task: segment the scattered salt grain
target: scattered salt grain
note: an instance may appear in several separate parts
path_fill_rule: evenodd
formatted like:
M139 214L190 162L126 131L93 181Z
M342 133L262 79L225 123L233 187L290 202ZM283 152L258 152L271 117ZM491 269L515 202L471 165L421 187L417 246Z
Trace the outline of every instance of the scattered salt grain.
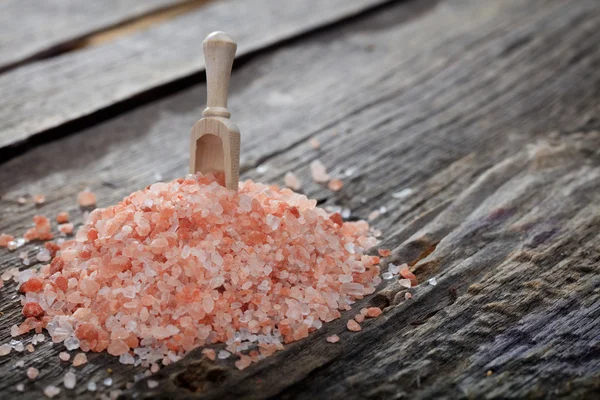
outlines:
M85 353L79 353L75 355L72 365L75 367L77 367L83 365L88 361Z
M331 179L328 184L328 188L332 191L336 192L342 189L343 187L343 182L342 180L338 178L333 178L335 179Z
M429 284L433 286L437 285L437 280L435 277L428 280L428 282Z
M388 211L386 207L384 206L380 206L379 210L378 210L380 214L381 215L385 214Z
M354 332L360 331L362 329L359 323L353 319L352 319L347 322L347 329Z
M226 358L230 357L231 353L225 350L220 350L218 354L218 358L221 359L228 359Z
M158 387L159 383L158 381L152 380L148 380L147 383L147 385L149 389L153 389L157 387Z
M23 352L24 350L24 346L22 342L15 343L14 350L18 352Z
M18 325L15 324L11 326L10 333L12 337L16 337L21 335Z
M381 315L383 311L378 307L369 307L367 310L366 316L370 318L375 318Z
M320 160L315 160L310 163L311 176L314 182L319 183L325 183L329 181L330 177L325 167Z
M350 167L345 170L344 170L343 174L345 177L349 177L355 174L355 173L357 169L356 167Z
M412 294L408 292L406 292L405 295L405 299L407 300L412 298Z
M19 368L23 368L25 363L24 360L21 360L15 363L15 367Z
M388 271L392 273L393 275L397 275L399 272L400 268L399 266L392 263L391 262L388 266Z
M382 278L385 280L389 280L393 278L393 274L391 272L387 271L383 273L382 274Z
M97 200L95 194L88 189L87 189L78 193L77 199L80 206L83 207L95 206Z
M4 356L8 355L11 351L12 349L10 345L8 344L3 344L1 345L0 346L0 356Z
M63 361L68 361L70 358L70 354L66 352L60 352L59 354L59 358Z
M375 220L375 219L379 217L381 213L380 212L379 210L375 210L370 213L369 213L368 217L367 217L369 221Z
M287 172L284 177L284 184L289 188L296 191L301 189L302 185L302 183L301 182L293 172Z
M361 323L364 321L365 317L363 314L359 314L355 316L354 319L356 322Z
M8 234L3 233L1 234L0 235L0 247L7 247L10 242L14 241L14 237L13 236Z
M66 373L65 374L63 380L64 385L66 389L71 389L75 388L76 382L76 377L74 373L70 371Z
M216 354L214 350L209 348L206 348L202 350L202 354L204 354L207 358L211 360L215 360L216 356ZM152 371L155 372L157 371Z
M60 393L61 389L55 386L51 385L48 385L50 386L45 387L43 392L45 396L49 398L53 398L54 397Z
M43 263L47 262L51 260L51 257L49 251L45 248L44 248L40 250L36 256L36 259L41 262Z
M123 354L119 357L119 362L123 364L131 364L131 365L135 363L135 359L134 358L131 354L127 353Z
M240 370L243 370L247 368L252 362L251 358L248 356L244 355L240 355L240 359L234 362L235 366Z
M266 165L261 165L256 168L257 173L261 174L262 175L266 173L268 171L269 167Z
M27 351L31 353L32 352L35 350L34 346L32 344L28 344L26 347Z
M312 138L309 140L309 144L314 150L319 149L321 144L320 143L316 138Z
M154 373L158 372L160 368L158 364L156 363L152 363L150 369L151 373ZM211 359L214 360L214 357ZM214 350L213 353L214 355Z
M60 224L63 224L69 222L69 217L70 219L69 213L65 211L61 212L59 212L56 217L56 222Z
M69 338L64 341L64 344L67 350L75 350L79 348L80 346L80 342L75 336Z
M350 218L351 214L351 210L348 208L343 208L340 214L341 214L342 218L346 220Z
M33 201L36 205L40 205L44 203L45 201L46 200L44 195L40 194L37 194L32 197Z
M29 367L26 373L28 378L31 380L33 380L37 378L39 374L39 370L33 367Z
M24 390L24 384L22 383L20 383L15 386L15 387L18 392L23 392Z
M58 226L59 231L64 234L69 235L72 233L74 229L74 225L71 223L63 223Z
M113 379L110 377L108 377L103 380L103 384L108 387L112 385L113 383Z
M332 343L336 343L340 340L339 336L334 334L335 335L328 336L326 339L327 342Z
M406 188L398 192L393 193L392 196L393 198L402 200L408 197L413 193L413 189L409 188Z
M93 381L89 381L87 385L87 390L91 392L95 392L97 389L97 384Z
M399 283L400 286L407 288L411 288L411 281L408 279L399 279L398 283Z

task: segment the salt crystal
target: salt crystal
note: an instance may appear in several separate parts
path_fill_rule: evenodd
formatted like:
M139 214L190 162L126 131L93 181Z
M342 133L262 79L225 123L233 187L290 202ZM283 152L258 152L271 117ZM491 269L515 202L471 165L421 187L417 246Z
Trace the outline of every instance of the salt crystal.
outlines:
M232 354L229 352L224 350L220 350L218 354L218 358L221 359L227 359Z
M87 357L85 353L80 353L76 354L73 360L72 365L75 367L77 367L86 363L88 362Z
M334 334L334 335L329 336L326 338L327 342L332 343L336 343L340 340L339 336Z
M151 389L158 387L159 383L158 381L152 380L148 380L147 383L148 388Z
M315 160L310 163L311 176L314 182L319 183L325 183L329 181L330 177L325 167L320 160Z
M367 310L366 317L373 318L377 317L381 315L383 311L378 307L369 307Z
M392 263L391 262L388 266L388 271L394 275L396 275L398 274L400 270L400 266L396 265Z
M379 210L373 210L368 216L368 220L371 221L379 217L381 213L380 212Z
M36 259L41 262L45 262L50 261L51 257L49 251L46 249L44 248L40 250L36 256Z
M406 292L405 295L405 299L407 300L412 298L412 294L408 292Z
M133 364L135 363L135 359L134 358L131 354L127 353L123 354L119 357L119 362L123 364Z
M302 186L301 182L293 172L287 172L284 177L284 184L291 189L296 191L300 190Z
M343 208L341 212L341 215L343 219L346 219L350 218L351 214L351 210L348 208Z
M63 361L68 361L70 358L70 354L65 352L60 352L59 354L59 358Z
M437 285L437 280L435 277L428 280L428 282L429 284L433 286Z
M9 354L11 352L12 348L9 344L4 344L0 345L0 356L5 356Z
M18 392L23 392L24 390L24 384L22 383L20 383L15 386L15 387Z
M320 148L320 142L315 138L311 138L309 141L309 145L315 150Z
M355 173L357 169L356 167L349 167L344 171L344 175L345 177L349 177L355 174Z
M16 337L20 335L21 334L19 329L18 325L15 324L11 326L10 332L12 337Z
M393 278L393 274L391 272L387 271L387 272L382 273L382 278L385 280L389 280Z
M34 351L34 346L32 344L28 344L26 347L27 351L31 353L32 352Z
M25 360L21 360L15 363L15 367L20 368L24 367L25 362L23 361Z
M347 322L347 329L354 332L359 331L362 329L358 322L353 319L352 319Z
M97 386L95 382L93 381L89 381L87 385L87 391L94 392L97 390Z
M94 206L96 203L96 198L95 194L88 189L79 192L77 197L79 205L82 207Z
M22 205L27 203L27 201L26 197L22 196L21 196L17 198L17 202Z
M76 383L76 377L74 373L70 371L66 373L65 374L63 380L65 388L69 389L73 389L75 387Z
M75 337L70 337L64 341L64 344L67 350L75 350L79 348L80 346L80 341Z
M20 352L24 351L24 346L22 342L19 342L15 344L14 349L15 351Z
M380 206L379 210L378 210L381 215L387 213L388 210L387 209L385 206Z
M51 385L45 387L43 392L46 397L51 398L52 398L59 394L61 390L55 386Z
M70 217L68 213L69 212L62 211L64 212L59 212L56 217L56 219L57 223L62 224L66 223L68 222Z
M29 367L26 373L29 379L32 380L36 379L37 378L39 374L39 370L33 367Z
M113 383L113 379L110 377L108 377L103 380L103 384L108 387L112 385Z
M412 285L411 286L411 281L408 279L399 279L398 284L399 282L399 285L406 288L410 288Z
M261 165L256 168L256 170L257 172L262 175L266 173L268 171L269 167L266 165Z
M343 182L342 180L338 178L333 178L335 179L331 179L328 184L328 188L332 191L336 192L342 189L343 187Z
M44 203L45 201L45 196L41 194L35 194L32 198L34 203L38 205L40 205Z
M398 192L393 193L392 196L393 198L402 200L410 196L413 192L414 191L410 188L406 188Z

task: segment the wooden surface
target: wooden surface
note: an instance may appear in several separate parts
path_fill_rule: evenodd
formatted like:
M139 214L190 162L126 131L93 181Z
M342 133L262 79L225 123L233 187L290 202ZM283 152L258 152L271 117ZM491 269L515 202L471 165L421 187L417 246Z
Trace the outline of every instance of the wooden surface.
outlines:
M154 376L161 386L151 391L144 380L119 394L124 398L347 398L550 398L591 399L600 395L600 122L600 5L597 1L521 0L424 0L393 3L247 57L232 75L229 106L242 131L242 176L280 184L286 171L294 171L304 183L302 191L324 204L350 207L354 218L364 218L383 205L388 211L371 222L384 233L381 247L393 249L392 261L410 263L420 283L410 300L403 300L406 289L386 280L375 294L354 306L357 311L366 303L386 307L383 316L365 323L360 333L347 332L344 322L356 312L348 312L309 337L240 373L230 361L209 362L197 351ZM96 126L55 136L0 164L0 232L22 234L36 212L51 216L68 209L77 221L82 220L75 194L88 185L98 196L98 206L106 206L160 178L171 179L186 174L188 147L186 136L206 100L204 83L125 112ZM25 380L25 370L13 367L20 358L40 369L40 380L26 384L25 398L40 398L43 385L60 382L68 366L57 359L62 347L44 343L33 352L0 357L0 392L16 396L14 385ZM107 354L89 354L90 362L78 372L78 388L61 394L91 399L84 384L106 378L111 367L114 385L101 391L120 389L142 370L121 364ZM13 283L0 290L2 321L0 344L9 339L8 327L21 320ZM309 162L320 158L332 175L344 178L344 188L336 194L310 181ZM15 199L25 194L44 193L48 201L40 208L19 205ZM0 269L19 266L15 253L0 252ZM308 138L318 138L322 147L315 151L307 143ZM336 345L324 341L333 332L342 338ZM426 283L432 276L438 280L435 286ZM34 245L25 248L34 255Z
M50 56L70 48L75 41L111 26L118 25L151 13L193 2L195 0L113 0L91 1L65 0L5 0L0 3L0 70L11 68L20 63L37 58Z

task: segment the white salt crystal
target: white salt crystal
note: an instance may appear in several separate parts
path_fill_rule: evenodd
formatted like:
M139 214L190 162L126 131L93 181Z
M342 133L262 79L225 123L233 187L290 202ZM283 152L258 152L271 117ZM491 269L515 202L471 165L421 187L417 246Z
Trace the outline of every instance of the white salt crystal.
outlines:
M398 282L402 287L409 288L411 287L411 281L408 279L400 279Z
M45 341L45 335L41 333L39 334L34 335L34 338L36 338L37 342L40 343Z
M284 177L284 184L289 188L296 191L300 190L302 186L301 182L293 172L287 172Z
M15 367L20 368L24 367L24 362L25 364L24 360L21 360L15 363Z
M16 325L12 325L11 328L10 332L12 337L20 336L19 329L18 325L14 324Z
M135 360L133 356L132 355L128 353L123 353L119 358L119 362L123 364L134 364Z
M351 210L348 208L343 208L341 212L341 215L343 219L346 219L350 218L351 214Z
M113 381L111 377L106 377L108 378L104 379L103 384L106 386L111 386L113 383Z
M393 277L392 273L388 271L389 272L386 272L382 273L382 278L385 280L389 280L393 278Z
M218 358L220 359L224 359L228 358L231 354L230 352L224 350L220 350L218 354Z
M437 281L435 277L428 280L428 282L429 284L433 286L437 285Z
M15 388L16 388L17 391L22 392L24 391L24 384L20 383L18 384L17 384Z
M36 259L41 262L45 262L50 261L51 257L49 252L46 248L42 248L36 256Z
M344 172L344 176L347 177L354 175L354 172L355 174L357 168L355 167L348 167Z
M266 221L267 223L273 231L277 230L280 224L280 218L277 217L273 215L270 214L266 216Z
M413 189L409 188L406 188L398 192L393 193L392 196L393 198L400 199L404 199L408 197L413 193Z
M80 344L80 342L76 337L72 336L73 337L70 337L64 341L64 344L68 351L69 350L75 350L79 348Z
M91 392L95 392L97 390L97 386L95 382L91 381L87 384L87 390Z
M378 211L379 211L380 214L384 214L387 213L388 210L387 209L385 206L381 206Z
M43 392L46 397L51 398L52 398L59 394L61 390L55 386L51 385L45 387Z
M397 275L399 272L400 268L401 267L392 263L391 262L388 266L388 271L392 273L393 275Z
M354 254L355 252L355 247L353 243L346 243L344 246L344 247L350 254Z
M257 172L262 175L262 174L266 173L269 168L267 165L261 165L256 168L256 170Z
M157 387L159 384L159 382L154 380L148 380L147 382L148 388L152 389Z
M15 344L14 349L14 350L18 352L22 352L24 350L24 346L22 342L19 342Z
M329 174L327 172L326 168L320 160L315 160L310 163L311 176L314 182L319 183L323 183L327 182L331 179Z
M70 371L66 373L65 372L63 383L64 381L64 384L65 388L69 389L73 389L75 387L76 383L76 377L74 373Z
M10 345L8 344L3 344L1 345L0 346L0 356L4 356L9 354L10 353L12 349Z
M29 379L33 380L36 379L39 374L39 370L33 367L29 367L26 373Z

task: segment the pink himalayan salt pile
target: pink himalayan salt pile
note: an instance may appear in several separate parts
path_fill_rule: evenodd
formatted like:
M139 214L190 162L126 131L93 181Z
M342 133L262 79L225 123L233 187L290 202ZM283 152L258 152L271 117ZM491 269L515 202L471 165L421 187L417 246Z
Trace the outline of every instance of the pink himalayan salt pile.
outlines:
M67 348L108 352L130 363L131 351L147 364L161 360L165 364L178 359L188 350L207 344L225 341L227 351L238 353L258 343L259 352L251 351L252 361L268 356L288 342L303 338L326 322L340 317L340 309L347 310L356 298L372 293L380 282L379 257L363 255L364 251L376 244L365 221L343 223L339 214L329 214L316 206L316 202L291 191L248 181L241 184L238 195L218 185L214 178L198 175L184 178L168 183L157 183L142 191L135 192L113 207L93 211L88 222L77 232L76 239L64 243L56 258L22 286L24 309L32 314L20 327L20 332L46 327L55 342L64 342ZM238 368L246 368L249 359L240 357ZM45 316L36 315L41 308Z

